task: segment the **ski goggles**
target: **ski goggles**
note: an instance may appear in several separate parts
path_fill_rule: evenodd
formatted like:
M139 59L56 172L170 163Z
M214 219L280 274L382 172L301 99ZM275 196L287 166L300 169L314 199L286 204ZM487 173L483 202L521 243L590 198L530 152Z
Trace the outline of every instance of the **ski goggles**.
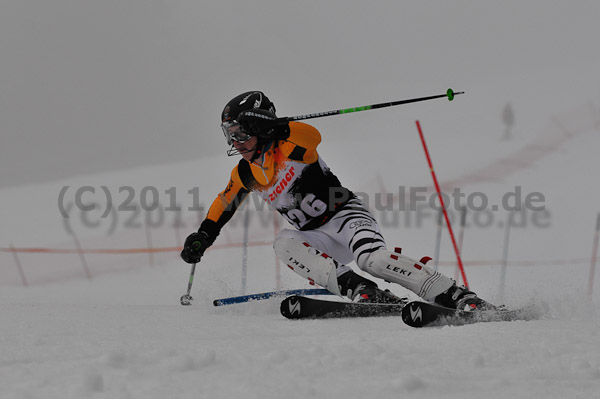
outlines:
M222 122L221 127L227 141L228 145L232 145L234 141L239 143L243 143L249 140L252 136L245 132L242 127L237 121L233 120L233 121Z

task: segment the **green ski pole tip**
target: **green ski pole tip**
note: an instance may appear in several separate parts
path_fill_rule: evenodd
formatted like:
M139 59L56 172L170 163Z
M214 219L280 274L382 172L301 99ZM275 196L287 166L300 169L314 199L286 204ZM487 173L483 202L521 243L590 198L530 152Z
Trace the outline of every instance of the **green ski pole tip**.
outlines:
M454 99L454 92L450 87L447 91L447 96L450 102L451 101Z

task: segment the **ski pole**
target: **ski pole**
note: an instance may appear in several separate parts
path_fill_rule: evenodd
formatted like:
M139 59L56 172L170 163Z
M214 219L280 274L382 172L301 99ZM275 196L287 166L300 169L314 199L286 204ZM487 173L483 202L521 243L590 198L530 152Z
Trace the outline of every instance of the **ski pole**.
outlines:
M454 92L450 87L445 94L402 100L375 104L357 107L336 110L311 114L302 115L284 118L290 121L295 121L318 118L335 115L338 115L382 108L417 102L425 101L440 98L448 98L449 101L452 101L456 95L463 94L465 92Z
M302 295L304 296L309 295L336 295L325 289L319 288L307 288L305 289L301 289L281 290L247 295L217 299L213 301L213 306L221 306L242 303L257 300L262 300L271 298L277 296Z
M187 293L183 295L180 299L181 306L182 305L187 306L191 305L191 300L192 302L193 298L190 294L195 272L196 264L197 263L193 263L192 265L188 282Z

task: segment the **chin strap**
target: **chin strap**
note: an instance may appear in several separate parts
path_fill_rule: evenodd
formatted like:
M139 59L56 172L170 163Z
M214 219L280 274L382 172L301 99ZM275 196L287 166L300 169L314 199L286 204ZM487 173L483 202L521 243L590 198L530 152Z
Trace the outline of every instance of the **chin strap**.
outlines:
M251 163L258 159L262 154L262 150L257 148L253 155L249 161Z
M251 164L253 162L262 156L269 148L275 142L272 140L266 140L259 139L256 146L256 150L250 160Z

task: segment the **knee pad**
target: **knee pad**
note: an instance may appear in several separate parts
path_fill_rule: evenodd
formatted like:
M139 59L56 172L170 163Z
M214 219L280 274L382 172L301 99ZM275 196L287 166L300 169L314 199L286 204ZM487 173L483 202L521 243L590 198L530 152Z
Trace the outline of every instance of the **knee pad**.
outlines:
M431 258L423 258L420 262L401 254L399 248L394 252L382 249L372 253L366 261L364 265L367 272L376 277L381 278L389 282L397 283L410 290L422 298L426 300L430 301L453 285L454 282L449 278L434 270L424 264Z
M340 265L336 260L305 242L297 238L293 238L288 234L282 234L274 241L274 249L280 260L288 265L288 267L301 276L308 279L312 283L317 284L325 288L336 295L342 296L337 279L337 269Z

